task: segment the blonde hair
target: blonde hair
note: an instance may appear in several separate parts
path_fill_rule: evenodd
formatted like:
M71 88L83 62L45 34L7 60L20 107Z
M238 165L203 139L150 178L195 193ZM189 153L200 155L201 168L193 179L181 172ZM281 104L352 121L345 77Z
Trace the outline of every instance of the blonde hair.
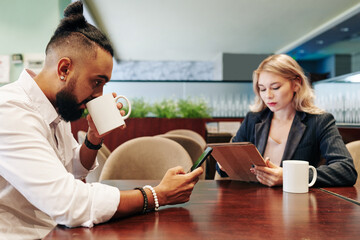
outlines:
M253 88L255 95L255 100L254 104L250 106L250 110L254 112L259 112L267 107L263 101L260 96L259 90L258 83L259 76L261 72L266 71L278 75L291 81L295 82L299 89L294 96L292 103L296 111L300 111L312 114L320 114L324 112L323 110L315 106L314 102L315 98L314 92L308 80L299 64L295 60L289 56L284 54L278 54L276 55L272 55L268 57L260 63L259 67L253 72Z

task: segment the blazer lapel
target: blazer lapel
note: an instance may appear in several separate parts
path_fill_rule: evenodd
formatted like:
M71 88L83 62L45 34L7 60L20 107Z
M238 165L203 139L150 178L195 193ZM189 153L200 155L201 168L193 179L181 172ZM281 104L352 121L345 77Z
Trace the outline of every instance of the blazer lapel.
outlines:
M255 145L259 151L262 156L263 156L265 149L269 133L272 116L272 112L270 110L269 112L264 118L264 115L262 115L261 122L255 124Z
M287 159L291 159L295 152L298 146L305 131L306 127L307 126L301 122L305 118L306 114L302 112L297 112L294 118L289 134L287 141L282 159L283 160Z

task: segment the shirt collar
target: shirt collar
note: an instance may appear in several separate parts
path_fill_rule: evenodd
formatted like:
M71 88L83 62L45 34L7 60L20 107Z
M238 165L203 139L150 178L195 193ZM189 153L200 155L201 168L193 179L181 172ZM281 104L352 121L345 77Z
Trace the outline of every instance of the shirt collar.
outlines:
M62 120L54 107L37 84L33 78L37 75L36 74L30 70L26 69L24 69L20 75L18 82L19 81L20 82L31 101L38 110L40 114L44 117L44 120L50 125L53 121L56 125L57 124Z

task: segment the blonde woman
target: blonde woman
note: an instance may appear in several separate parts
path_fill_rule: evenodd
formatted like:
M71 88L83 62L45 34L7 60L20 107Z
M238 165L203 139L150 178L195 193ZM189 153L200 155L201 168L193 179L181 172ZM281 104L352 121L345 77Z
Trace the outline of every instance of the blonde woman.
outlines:
M341 186L352 185L356 182L357 174L351 156L345 146L336 126L334 117L330 114L325 112L314 105L314 93L302 69L294 59L284 54L268 56L253 73L253 89L255 93L255 102L232 142L253 142L266 160L267 167L254 166L250 171L255 174L259 182L268 186L282 186L282 161L288 159L308 161L310 165L317 167L318 174L316 184L318 186ZM227 176L224 172L217 166L218 171L221 176ZM326 161L325 165L318 165L323 157ZM310 180L312 177L312 172L310 172Z

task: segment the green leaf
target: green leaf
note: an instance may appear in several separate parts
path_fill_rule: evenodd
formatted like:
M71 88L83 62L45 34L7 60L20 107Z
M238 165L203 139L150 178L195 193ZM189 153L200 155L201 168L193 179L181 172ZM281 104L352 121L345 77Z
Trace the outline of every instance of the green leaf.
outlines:
M159 118L174 118L178 117L178 110L177 103L172 99L165 99L160 102L157 102L153 104L153 106L152 110L155 116Z
M180 115L184 118L211 118L211 109L203 99L200 98L195 100L189 99L180 99L178 102L178 106Z
M146 101L142 98L135 98L130 101L131 103L132 108L131 115L129 115L133 118L143 118L147 116L151 111L152 108L151 107L149 103L145 102ZM128 108L126 105L123 109L127 112L128 112Z

